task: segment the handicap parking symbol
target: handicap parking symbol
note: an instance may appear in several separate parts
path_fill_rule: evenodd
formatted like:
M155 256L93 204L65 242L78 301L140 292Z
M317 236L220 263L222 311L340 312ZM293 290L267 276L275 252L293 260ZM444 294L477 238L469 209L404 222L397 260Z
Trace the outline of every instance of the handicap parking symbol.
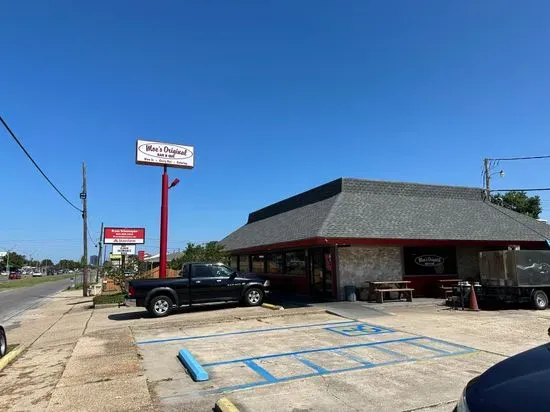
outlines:
M385 333L389 333L393 332L392 330L387 328L371 325L363 323L356 324L343 326L324 328L326 330L346 336L359 336L377 334Z

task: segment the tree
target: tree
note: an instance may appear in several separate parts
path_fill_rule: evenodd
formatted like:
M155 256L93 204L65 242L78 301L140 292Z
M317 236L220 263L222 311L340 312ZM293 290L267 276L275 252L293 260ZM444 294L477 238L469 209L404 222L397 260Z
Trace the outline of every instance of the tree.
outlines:
M507 208L526 215L536 219L538 219L542 209L539 196L528 196L525 191L512 191L504 194L505 195L499 194L493 197L493 202Z
M53 266L53 264L52 260L48 259L45 259L41 261L41 266Z
M169 265L173 269L181 269L184 263L191 262L217 262L228 263L229 259L229 254L223 250L223 246L214 240L203 245L198 245L191 243L188 244L182 255L172 260Z
M25 256L23 255L19 255L18 253L14 252L9 252L9 262L10 268L19 268L25 265ZM2 258L1 263L3 268L6 269L7 264L8 260L8 255L7 255Z

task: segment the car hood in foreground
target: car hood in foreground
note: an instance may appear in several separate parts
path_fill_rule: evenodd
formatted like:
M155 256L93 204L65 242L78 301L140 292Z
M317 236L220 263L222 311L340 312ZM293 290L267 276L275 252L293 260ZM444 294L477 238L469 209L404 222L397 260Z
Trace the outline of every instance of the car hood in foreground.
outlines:
M484 411L520 411L545 410L550 403L550 348L550 344L545 344L504 360L495 365L474 380L466 389L466 399L471 412Z

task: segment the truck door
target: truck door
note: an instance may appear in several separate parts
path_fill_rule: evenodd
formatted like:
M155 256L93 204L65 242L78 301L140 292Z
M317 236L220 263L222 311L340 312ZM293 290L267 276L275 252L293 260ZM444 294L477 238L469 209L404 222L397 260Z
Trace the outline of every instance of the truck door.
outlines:
M238 299L240 295L238 287L234 285L234 279L230 276L232 271L224 266L208 264L193 264L191 270L191 303L221 301Z

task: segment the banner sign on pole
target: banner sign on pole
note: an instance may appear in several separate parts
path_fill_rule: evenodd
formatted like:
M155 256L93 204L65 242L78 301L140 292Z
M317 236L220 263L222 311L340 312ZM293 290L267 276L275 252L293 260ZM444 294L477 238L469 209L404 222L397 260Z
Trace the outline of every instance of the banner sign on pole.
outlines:
M136 145L136 163L146 165L165 166L192 169L194 166L194 147L192 146L158 142L154 141L137 140Z
M114 244L112 248L112 253L114 254L127 255L135 255L136 253L136 246L135 244L131 245L126 245Z
M145 228L124 228L106 227L104 230L104 244L143 244L145 241Z

